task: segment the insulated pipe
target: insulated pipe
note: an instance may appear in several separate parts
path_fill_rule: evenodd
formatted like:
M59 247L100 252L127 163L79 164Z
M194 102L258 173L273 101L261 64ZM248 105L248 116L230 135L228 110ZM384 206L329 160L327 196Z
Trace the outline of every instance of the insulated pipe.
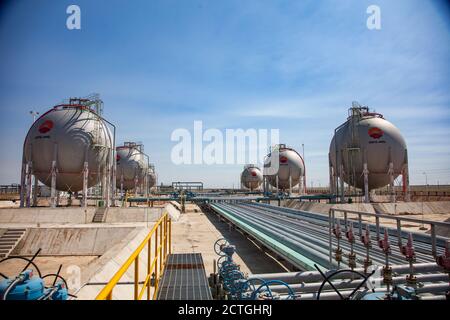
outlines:
M328 245L324 245L326 240L322 231L322 234L318 233L318 229L308 227L302 223L301 226L299 221L292 221L285 224L285 228L288 228L289 234L288 236L292 236L292 234L296 234L298 238L305 238L309 241L317 244L322 246L324 251ZM281 220L270 220L270 218L265 218L262 220L260 220L260 223L273 222L270 224L278 226L276 227L281 229L281 225L285 223ZM380 263L384 260L384 256L379 252L373 252L372 256L377 258L378 262ZM404 261L403 257L399 252L394 258L393 262L402 264ZM365 250L361 244L357 243L356 246L356 251L362 254L362 250ZM349 249L348 243L344 243L342 247L345 249ZM292 225L297 223L299 230L293 228ZM259 219L255 213L250 216L255 219ZM268 215L264 211L263 215ZM307 235L305 235L310 233L311 237ZM253 211L256 213L258 211Z
M260 225L256 228L272 235L276 239L281 242L285 241L291 245L288 247L294 248L303 255L317 262L321 265L328 265L328 256L325 254L319 253L315 250L311 249L311 246L303 245L299 242L291 239L287 236L286 236L284 232L279 232L280 236L275 236L278 231L269 226L265 225ZM237 213L233 210L230 214L235 215L244 220L256 227L256 225L250 221L253 221ZM317 247L317 251L321 249L320 247ZM230 211L230 209L227 210Z
M319 281L324 279L319 272L315 271L306 271L304 272L292 272L278 273L256 274L252 274L248 276L248 279L252 279L257 278L264 280L274 279L278 279L287 283L296 283L308 281ZM422 273L429 273L442 271L442 268L435 263L423 263L419 264L414 264L414 271ZM392 268L393 273L400 273L398 274L408 273L410 268L409 264L404 264L402 265L393 265ZM350 275L350 271L349 273L342 273L337 275L332 279L343 279L349 275ZM364 273L364 268L358 268L353 271ZM324 275L329 275L332 271L327 271Z
M311 283L294 284L289 284L289 287L297 293L313 293L318 291L322 284L322 282L315 282ZM362 279L353 274L354 279L352 280L348 278L340 279L340 281L333 281L333 286L337 289L353 289L357 287L361 284ZM418 282L424 283L435 282L439 282L448 280L448 275L444 274L425 274L416 276ZM441 284L437 284L436 286L432 286L432 284L424 284L422 291L416 293L444 292L449 289L449 285ZM406 275L403 276L393 277L392 282L395 285L404 284L408 282ZM287 293L286 286L276 285L269 287L273 292L282 293ZM369 278L368 282L383 284L383 278ZM322 290L332 290L333 288L329 284L325 284Z

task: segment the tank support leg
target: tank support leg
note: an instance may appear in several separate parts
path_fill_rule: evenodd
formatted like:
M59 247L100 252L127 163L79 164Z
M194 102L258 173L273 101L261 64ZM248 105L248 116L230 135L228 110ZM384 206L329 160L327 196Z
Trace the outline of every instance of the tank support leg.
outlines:
M368 168L367 163L364 163L363 176L364 174L364 202L366 203L370 203L369 191L369 187L368 178L369 172Z
M292 178L290 174L289 179L289 194L292 195Z
M110 196L112 179L111 178L111 174L112 174L110 165L108 164L106 168L106 185L105 192L106 190L105 197L105 205L106 207L110 207L111 203L111 198Z
M404 200L405 202L409 202L410 200L409 178L409 172L408 159L407 152L406 150L405 158L405 162L402 173L403 186Z
M37 175L33 175L34 182L32 196L32 206L37 206L37 201L38 185L38 180L36 176Z
M20 207L24 207L25 203L26 193L25 194L26 188L26 171L27 166L25 162L23 161L22 160L21 176L20 195Z
M57 152L58 146L56 143L54 146L54 152L51 170L51 206L52 208L56 208L58 200L57 197L56 193L56 188L57 168Z
M54 208L55 208L57 204L55 203L57 202L56 199L56 160L52 161L51 178L51 207Z
M390 201L393 203L397 202L396 201L395 191L394 186L394 166L392 162L391 161L389 165L389 169L388 173L390 177Z
M135 196L137 199L138 195L138 177L136 174L135 179L135 183L134 187L135 191Z
M276 177L276 187L277 197L279 193L279 178L277 174Z
M88 163L87 161L84 162L83 177L83 189L82 202L82 206L86 208L87 206L87 199L88 181L88 176L89 172Z
M111 183L111 203L115 208L116 204L115 202L116 196L116 162L115 147L114 145L111 151L112 156L111 157L111 168L112 172Z
M345 198L344 181L343 177L344 175L344 168L342 164L341 163L340 170L340 176L339 181L340 179L340 193L341 193L340 197L341 203L345 203Z
M334 179L333 168L330 162L329 167L329 180L330 190L330 194L335 195L335 183Z
M31 200L30 202L31 197L32 187L32 163L30 160L27 164L26 169L26 207L30 207L31 205Z
M121 173L120 180L120 194L122 202L122 204L124 203L123 201L124 199L124 195L125 197L124 193L123 184L124 182L123 173Z

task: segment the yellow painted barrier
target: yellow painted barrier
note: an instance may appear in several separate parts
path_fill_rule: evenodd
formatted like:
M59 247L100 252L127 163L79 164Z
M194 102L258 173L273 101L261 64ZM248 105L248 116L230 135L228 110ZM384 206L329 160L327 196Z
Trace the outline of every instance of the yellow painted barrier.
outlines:
M111 279L97 296L95 300L112 300L113 290L123 276L134 263L134 289L133 300L141 300L147 291L147 300L155 299L158 289L159 281L165 266L168 254L171 254L171 219L166 212L156 223L149 233L139 246L131 255ZM147 270L144 282L141 289L139 286L139 255L147 246ZM154 273L153 284L154 290L151 296L152 276ZM151 257L152 251L153 246L153 260Z

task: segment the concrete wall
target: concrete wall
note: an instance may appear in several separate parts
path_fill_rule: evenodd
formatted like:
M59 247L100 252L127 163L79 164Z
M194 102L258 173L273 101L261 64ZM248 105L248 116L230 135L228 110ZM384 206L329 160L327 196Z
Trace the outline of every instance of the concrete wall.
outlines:
M387 203L381 203L367 204L363 203L343 204L334 204L311 202L300 202L297 200L287 200L285 206L290 208L321 213L328 213L331 208L339 208L372 213L395 214L405 215L422 214L422 202L409 202ZM423 212L426 214L450 214L450 201L438 201L434 202L423 202Z
M33 255L41 247L40 256L50 255L54 256L63 255L85 256L90 255L101 256L109 249L122 240L132 231L137 228L132 227L116 227L112 228L32 228L28 229L24 237L15 248L13 251L13 255Z
M67 208L61 207L57 208L39 207L34 208L0 208L0 224L4 223L17 224L23 223L26 224L48 223L61 224L80 224L91 223L97 208L93 207L83 208ZM137 222L156 221L162 213L162 208L132 208L110 207L106 212L105 222L113 223L124 222Z

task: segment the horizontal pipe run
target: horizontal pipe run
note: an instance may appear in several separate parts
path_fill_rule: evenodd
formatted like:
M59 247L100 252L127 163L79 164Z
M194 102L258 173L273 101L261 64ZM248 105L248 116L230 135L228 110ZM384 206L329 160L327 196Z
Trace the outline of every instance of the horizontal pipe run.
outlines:
M317 271L306 271L304 272L294 272L278 273L256 274L249 275L248 279L253 279L258 278L264 280L270 280L275 279L280 280L289 284L291 283L308 282L319 281L323 279L322 275ZM443 270L435 263L424 263L420 264L415 264L414 267L415 272L426 273L438 272ZM410 267L407 263L403 265L393 265L392 268L393 273L398 274L404 274L409 273ZM343 279L347 277L351 273L340 273L334 279ZM361 273L365 273L363 268L358 268L354 270ZM330 274L334 271L326 271L325 276Z

